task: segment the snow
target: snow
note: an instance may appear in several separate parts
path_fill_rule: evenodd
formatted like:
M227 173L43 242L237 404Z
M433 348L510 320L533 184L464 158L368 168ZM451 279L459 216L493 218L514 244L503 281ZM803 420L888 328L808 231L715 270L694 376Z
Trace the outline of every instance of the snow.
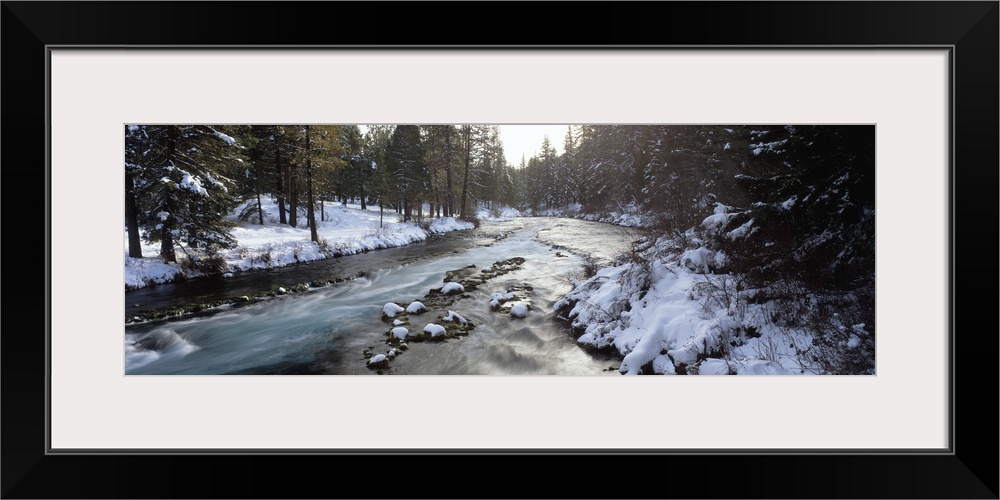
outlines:
M722 228L735 214L721 213L716 213L704 219L701 224L703 228L717 230Z
M426 311L426 307L420 302L414 300L406 309L407 314L419 314Z
M754 232L756 228L751 229L755 219L752 219L747 222L743 224L735 229L727 233L727 238L734 239L743 237Z
M442 289L442 293L446 295L461 293L465 291L464 286L459 283L453 282L449 282L444 285Z
M475 228L472 222L460 221L452 217L443 217L431 221L429 228L431 232L437 234L460 230L466 230Z
M445 321L453 322L461 324L467 324L467 320L464 317L453 311L449 310L448 315L442 318L444 322Z
M371 357L367 364L375 364L387 361L387 356L383 354L378 354L372 357Z
M183 177L180 186L202 196L208 196L208 192L201 184L201 180L196 176L192 176L190 173L182 171L183 173Z
M383 308L383 313L388 317L393 317L405 310L402 307L394 303L387 303Z
M634 203L623 206L618 210L612 210L601 213L585 213L580 204L574 204L559 208L546 209L535 211L528 210L524 213L531 216L558 217L569 217L612 224L627 227L651 227L655 222L655 215L644 210Z
M414 223L397 221L397 215L391 212L384 213L384 227L379 227L380 214L377 205L362 211L358 205L344 205L325 202L326 221L317 220L317 231L323 245L312 242L303 207L299 217L299 227L295 228L278 223L278 207L276 202L265 196L262 201L265 223L260 225L256 215L248 221L237 221L234 214L239 213L246 205L238 206L228 219L237 223L231 234L237 241L236 248L219 252L226 264L227 271L242 271L254 269L267 269L343 255L349 255L375 250L402 246L425 240L432 234L472 228L473 224L449 218L432 220L428 231ZM182 272L191 277L197 276L197 272L183 271L183 263L164 264L159 257L159 244L142 241L142 259L125 259L125 287L131 289L172 281ZM205 190L200 180L185 172L186 188L200 193ZM124 255L128 255L128 233L123 230ZM156 214L164 221L171 215L166 211ZM177 249L178 258L183 259L185 253ZM219 180L211 179L206 182L214 184ZM317 210L316 219L321 217Z
M492 210L489 210L484 207L480 207L477 212L477 218L482 221L493 222L508 222L517 217L522 217L522 213L516 209L509 207L496 208Z
M237 141L232 137L218 131L213 131L215 135L230 145L235 145Z
M405 323L405 322L398 319L396 319L393 321L393 325L396 326L404 325Z
M431 338L435 337L442 336L446 334L446 329L442 326L434 323L430 323L424 327L423 332L430 334Z
M719 257L715 252L703 247L678 254L672 254L655 259L647 271L634 262L603 268L594 276L582 283L554 305L555 310L573 306L567 315L580 333L579 343L598 348L611 348L623 356L619 372L632 375L649 370L659 374L687 373L704 375L749 374L799 374L805 372L795 349L811 345L811 336L803 330L783 327L764 319L768 304L748 304L744 297L741 307L713 299L713 291L726 287L732 293L738 293L730 275L703 274L704 264ZM649 287L644 293L633 286L635 273L648 272ZM740 336L740 327L755 326L756 337ZM862 342L856 336L845 343L857 346Z
M176 266L163 263L159 258L136 258L128 257L126 251L125 264L125 276L124 280L126 289L133 289L156 284L166 283L172 281L177 275L181 273L181 269Z
M524 318L527 316L528 308L524 303L520 302L516 302L511 308L510 312L512 316L520 318Z
M401 340L406 338L408 334L408 330L404 327L397 327L390 330L393 337Z
M696 249L687 250L682 253L679 260L682 265L695 272L703 274L710 272L712 267L718 267L724 264L724 257L718 252L710 250L703 246Z
M781 148L787 144L787 139L775 141L765 143L763 142L755 144L750 144L749 146L755 156L760 154L763 152L770 152L778 154L785 152Z

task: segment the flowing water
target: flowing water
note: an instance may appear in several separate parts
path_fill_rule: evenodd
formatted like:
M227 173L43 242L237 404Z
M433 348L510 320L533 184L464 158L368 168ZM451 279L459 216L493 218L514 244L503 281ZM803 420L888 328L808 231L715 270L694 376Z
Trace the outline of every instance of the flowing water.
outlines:
M578 220L541 218L486 224L474 231L454 233L410 246L262 272L245 273L230 279L197 279L175 285L165 285L126 293L126 313L182 304L197 300L224 299L263 289L274 283L298 283L356 274L362 277L337 284L240 306L224 306L206 315L175 320L128 324L125 329L125 372L131 374L375 374L366 364L370 354L388 351L386 332L392 327L379 318L384 304L394 302L404 307L442 285L446 272L474 265L480 269L517 256L526 259L521 268L494 278L447 307L409 316L411 334L453 310L477 325L468 335L439 342L408 342L409 349L393 359L383 374L600 375L618 362L604 355L589 353L576 344L564 322L555 319L551 305L572 288L571 280L582 280L587 260L605 263L626 246L629 235L618 226ZM490 309L490 293L518 286L526 289L532 308L524 319Z

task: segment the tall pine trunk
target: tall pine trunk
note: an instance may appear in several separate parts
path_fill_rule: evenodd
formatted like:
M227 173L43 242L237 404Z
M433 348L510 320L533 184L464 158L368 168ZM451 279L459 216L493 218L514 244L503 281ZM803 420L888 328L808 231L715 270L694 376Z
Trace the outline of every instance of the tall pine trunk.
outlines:
M289 225L292 227L297 227L297 219L298 197L296 172L297 170L296 166L291 160L288 164L289 176L289 186L288 190L289 194L288 198L289 206Z
M279 221L282 225L287 224L287 220L286 216L283 180L284 173L281 164L281 146L279 136L277 131L275 131L275 149L276 187L277 200L279 211Z
M164 262L176 262L176 256L174 251L173 236L172 234L174 217L173 210L168 197L165 203L166 212L169 214L163 222L161 230L161 244L160 255ZM176 145L178 137L178 131L176 126L170 126L168 134L168 147L166 159L169 165L174 165L174 160L176 153Z
M125 200L126 204L125 209L126 223L128 234L129 252L129 256L135 258L140 258L142 257L138 223L138 211L136 205L134 182L133 176L126 169L125 176Z
M452 152L450 139L451 131L450 125L449 128L445 130L445 165L446 173L447 195L447 207L445 211L445 216L449 217L454 215L454 195L452 179L451 154Z
M460 213L463 218L467 217L467 200L468 182L471 159L471 139L472 134L471 125L463 132L465 137L465 167L463 181L461 200L461 211Z
M312 177L310 141L309 125L305 125L305 132L306 166L308 198L307 217L312 241L318 243L319 239L316 224L314 213L314 201Z
M261 188L259 166L259 159L256 148L253 148L251 156L251 163L254 167L254 176L255 190L259 222L260 226L264 224L263 211L261 201Z

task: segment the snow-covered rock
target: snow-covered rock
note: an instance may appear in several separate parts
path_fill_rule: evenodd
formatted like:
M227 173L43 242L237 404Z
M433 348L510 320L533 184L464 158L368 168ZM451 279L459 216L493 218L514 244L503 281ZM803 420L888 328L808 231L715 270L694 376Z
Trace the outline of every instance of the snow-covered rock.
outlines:
M366 365L371 368L383 368L387 367L389 362L388 357L384 354L378 354L371 357Z
M424 327L423 331L429 334L431 338L439 337L446 335L446 329L442 326L434 323L430 323Z
M447 316L443 317L443 321L447 321L457 323L462 325L467 324L467 320L464 317L453 311L449 310Z
M401 340L406 338L408 334L408 330L404 327L397 327L390 330L393 337Z
M510 315L516 317L521 318L525 318L527 315L528 309L527 305L521 302L516 302L511 308Z
M462 293L465 291L464 286L459 283L453 282L449 282L444 285L442 289L442 293L446 295L452 295Z
M407 314L420 314L426 311L426 307L422 303L418 301L413 301L406 309Z
M391 318L404 311L402 307L394 303L386 303L383 308L383 315Z

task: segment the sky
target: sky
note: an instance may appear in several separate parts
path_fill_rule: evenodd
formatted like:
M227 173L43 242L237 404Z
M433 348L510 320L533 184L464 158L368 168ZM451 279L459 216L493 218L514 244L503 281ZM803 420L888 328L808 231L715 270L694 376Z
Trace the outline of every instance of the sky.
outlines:
M507 162L514 167L518 167L523 153L526 161L539 152L544 137L548 135L551 144L559 155L563 153L563 145L568 125L500 125L501 137ZM367 126L360 125L361 131L365 133Z
M551 144L559 154L563 154L563 145L568 125L500 125L501 138L504 148L504 152L508 163L515 167L519 166L522 154L526 160L539 152L544 136L548 135Z

